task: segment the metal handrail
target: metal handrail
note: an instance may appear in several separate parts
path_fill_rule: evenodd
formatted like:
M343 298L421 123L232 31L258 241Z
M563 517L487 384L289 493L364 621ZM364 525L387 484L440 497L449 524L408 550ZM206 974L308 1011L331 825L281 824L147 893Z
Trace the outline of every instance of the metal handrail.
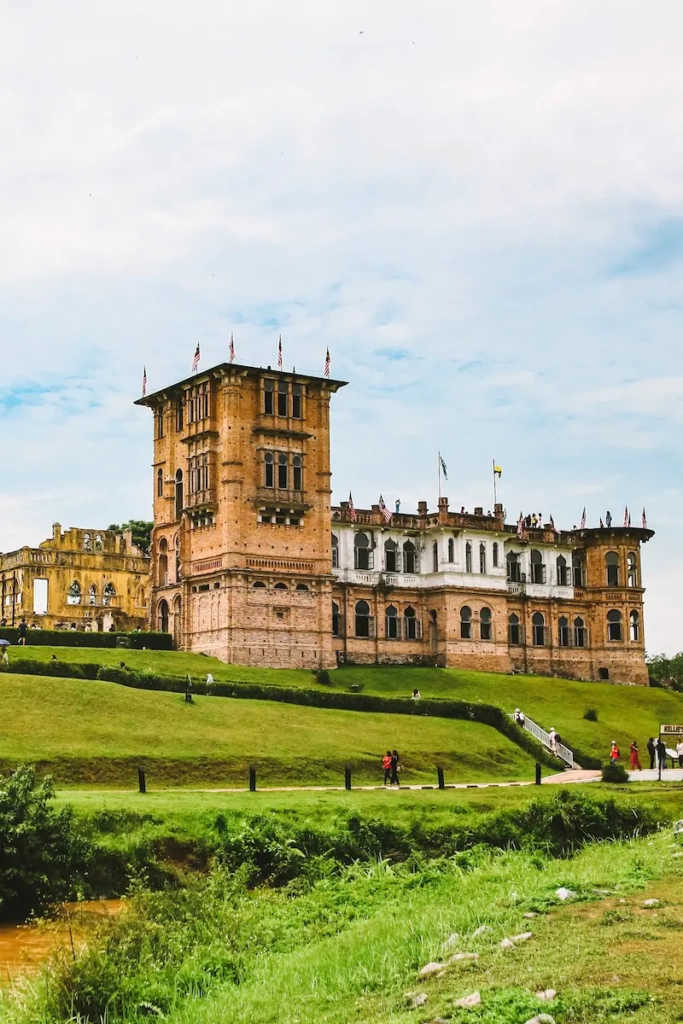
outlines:
M530 732L544 746L563 760L571 767L574 765L574 755L570 748L562 743L556 743L554 748L551 746L549 733L532 720L525 716L523 726L525 730ZM509 716L514 719L514 714Z

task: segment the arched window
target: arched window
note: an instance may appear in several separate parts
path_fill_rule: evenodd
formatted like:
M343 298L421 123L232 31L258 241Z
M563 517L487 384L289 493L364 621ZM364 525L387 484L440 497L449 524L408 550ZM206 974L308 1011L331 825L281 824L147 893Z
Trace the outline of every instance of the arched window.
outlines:
M157 622L159 631L164 632L168 632L169 620L169 608L166 600L161 600L157 607Z
M630 628L630 637L631 641L636 643L640 642L640 617L638 611L632 609L629 616Z
M274 487L274 458L272 452L266 452L264 455L264 486L270 488Z
M371 633L370 624L371 620L370 615L370 607L366 601L362 600L356 603L355 610L355 633L356 637L366 638L370 637Z
M103 593L103 605L107 606L111 604L113 599L116 595L116 590L113 584L109 581L104 588Z
M95 537L95 550L100 552L103 548L103 543L101 534L97 533Z
M484 543L480 543L479 548L479 570L481 574L485 574L487 570L486 563L486 546Z
M519 554L510 551L507 556L507 578L509 582L517 583L521 582L521 568Z
M157 497L163 497L163 472L160 467L157 472L157 490L156 488Z
M370 548L368 536L362 532L356 532L354 536L354 568L367 571L370 567Z
M332 555L332 568L339 568L339 542L338 537L333 533L331 537Z
M90 533L86 532L83 537L83 546L85 551L91 551L91 537Z
M180 519L181 518L184 506L184 497L183 474L182 469L178 469L175 475L175 518Z
M302 394L303 390L301 385L297 384L293 384L292 389L292 418L302 418Z
M480 610L480 639L487 641L492 639L492 614L490 608L485 607Z
M433 566L433 572L438 572L439 568L439 557L438 542L434 541L432 546Z
M509 644L516 646L521 645L521 630L520 619L516 613L511 613L508 618L508 630Z
M468 574L472 572L472 546L471 542L467 541L465 549L465 570Z
M396 572L398 567L397 562L397 543L392 539L390 538L385 541L384 547L385 563L385 572Z
M572 554L572 564L573 586L576 588L582 588L585 584L585 570L584 555L583 551L574 551Z
M617 642L623 640L622 623L622 615L620 611L616 610L612 610L607 613L608 636L608 640Z
M531 581L535 584L544 584L546 581L546 569L541 552L535 549L531 551Z
M570 629L568 619L564 616L559 618L558 627L559 646L564 647L570 646Z
M308 592L309 590L309 586L303 583L299 583L301 584L297 584L296 589L297 592Z
M460 635L462 639L470 639L472 634L472 624L471 622L472 614L470 606L463 606L460 610Z
M158 573L158 586L164 586L168 584L168 546L166 538L162 538L159 542Z
M448 543L448 562L451 563L455 562L454 555L454 542L453 538L449 538Z
M340 636L340 613L339 606L336 602L332 602L332 632L333 636Z
M566 559L563 555L559 555L556 560L557 580L557 584L560 586L569 586L569 571Z
M543 614L539 612L535 612L532 617L532 628L533 644L536 646L545 646L545 622Z
M180 535L176 534L174 542L175 560L175 581L180 582L182 576L181 569L180 537Z
M137 591L136 605L141 608L146 606L147 600L146 602L145 588L142 586L140 586Z
M288 413L288 383L284 380L280 380L278 384L278 403L277 414L281 417L286 417Z
M91 584L89 588L88 594L89 606L95 606L97 602L97 588L95 584Z
M620 586L619 555L615 552L608 552L605 557L607 586L616 587Z
M302 458L298 455L294 455L292 459L293 489L300 491L303 489L302 474Z
M637 557L635 552L630 552L627 556L627 583L628 587L638 587L638 580Z
M68 589L67 600L67 604L72 605L80 605L81 601L81 589L80 585L77 581L73 581Z
M264 379L264 413L267 415L273 415L274 411L274 380L270 379Z
M498 542L494 542L492 548L492 566L497 569L499 565L499 547Z
M404 610L404 621L405 639L419 639L419 624L416 615L415 610L409 606Z
M399 622L397 609L391 604L386 610L386 639L399 639Z
M282 591L284 590L288 590L287 584L283 582L276 582L273 589Z
M278 460L278 488L284 490L288 489L288 456L284 453L280 453Z
M252 587L254 589L266 589L266 585L265 582L257 580L253 582Z
M574 621L574 643L576 647L583 648L587 646L588 635L585 623L582 617L576 617Z
M406 540L403 547L404 571L409 574L415 574L417 571L417 562L415 546L411 540Z

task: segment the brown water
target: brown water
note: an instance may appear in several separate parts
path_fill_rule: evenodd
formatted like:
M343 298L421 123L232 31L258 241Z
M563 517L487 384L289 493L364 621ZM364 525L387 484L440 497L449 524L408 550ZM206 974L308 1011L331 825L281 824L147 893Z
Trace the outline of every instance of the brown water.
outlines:
M37 973L51 952L61 946L71 947L71 942L76 949L83 944L83 936L88 920L92 915L117 914L123 909L124 901L116 899L63 904L57 919L47 923L22 925L0 924L0 984L7 985L18 976Z

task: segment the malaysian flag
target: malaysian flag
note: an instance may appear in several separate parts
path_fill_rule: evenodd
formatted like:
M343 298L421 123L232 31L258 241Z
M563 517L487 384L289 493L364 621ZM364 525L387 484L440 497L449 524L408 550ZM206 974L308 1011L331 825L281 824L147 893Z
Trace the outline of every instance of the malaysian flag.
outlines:
M647 520L645 507L643 507L642 514L642 527L643 529L647 529Z
M198 370L201 356L200 353L200 344L198 341L195 351L192 363L192 372L196 372Z
M233 333L231 332L229 351L229 361L230 363L234 362L235 358L235 350Z
M281 334L279 337L278 352L278 368L281 369L283 368L283 362L282 341Z
M142 397L146 396L147 392L147 379L146 366L143 366L142 387Z
M522 539L524 532L524 519L523 514L521 511L517 524L517 537Z
M552 531L556 533L554 521L552 514L551 514L549 518L549 523Z
M625 506L624 519L623 526L626 528L630 525L629 520L629 515L628 508L629 507Z
M586 510L585 505L584 507L581 518L580 525L580 529L583 529L582 530L586 528Z
M445 462L440 452L438 453L440 468L446 481L448 480L447 467Z
M383 519L384 523L389 523L391 519L392 513L387 507L385 503L382 495L380 493L379 502L379 509Z
M325 361L324 368L324 377L328 378L330 377L331 363L329 348L327 348Z
M354 522L357 521L357 516L354 505L351 492L349 494L348 507L349 505L349 514L350 520Z

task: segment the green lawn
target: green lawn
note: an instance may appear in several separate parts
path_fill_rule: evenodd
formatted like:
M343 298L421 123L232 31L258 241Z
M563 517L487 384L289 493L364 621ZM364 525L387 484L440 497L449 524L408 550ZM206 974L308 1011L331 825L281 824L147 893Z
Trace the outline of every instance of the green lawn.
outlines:
M45 764L66 784L131 781L137 763L148 767L150 785L246 785L249 764L257 765L261 785L341 784L345 764L351 764L357 781L380 781L379 760L388 747L399 748L405 767L402 778L407 782L435 782L435 765L442 764L450 781L532 779L535 768L532 757L493 729L475 722L318 709L270 702L198 696L190 706L177 694L129 689L112 683L7 674L0 679L3 727L2 754L5 764L27 760Z
M683 696L666 690L531 676L518 676L457 670L403 667L349 667L330 672L333 687L347 691L352 685L361 684L365 693L409 696L417 686L424 697L476 700L497 705L508 713L518 706L545 728L555 727L567 744L606 761L611 739L616 739L625 754L631 739L637 738L643 752L648 737L657 733L660 723L681 721L683 717ZM123 660L129 668L153 670L163 675L183 677L189 673L196 679L204 678L209 670L217 681L240 681L324 689L309 671L285 670L227 665L215 659L183 652L168 652L36 647L10 650L10 659L16 663L27 657L48 661L53 653L65 661L98 663L117 666ZM587 721L582 716L589 707L598 711L598 722Z

